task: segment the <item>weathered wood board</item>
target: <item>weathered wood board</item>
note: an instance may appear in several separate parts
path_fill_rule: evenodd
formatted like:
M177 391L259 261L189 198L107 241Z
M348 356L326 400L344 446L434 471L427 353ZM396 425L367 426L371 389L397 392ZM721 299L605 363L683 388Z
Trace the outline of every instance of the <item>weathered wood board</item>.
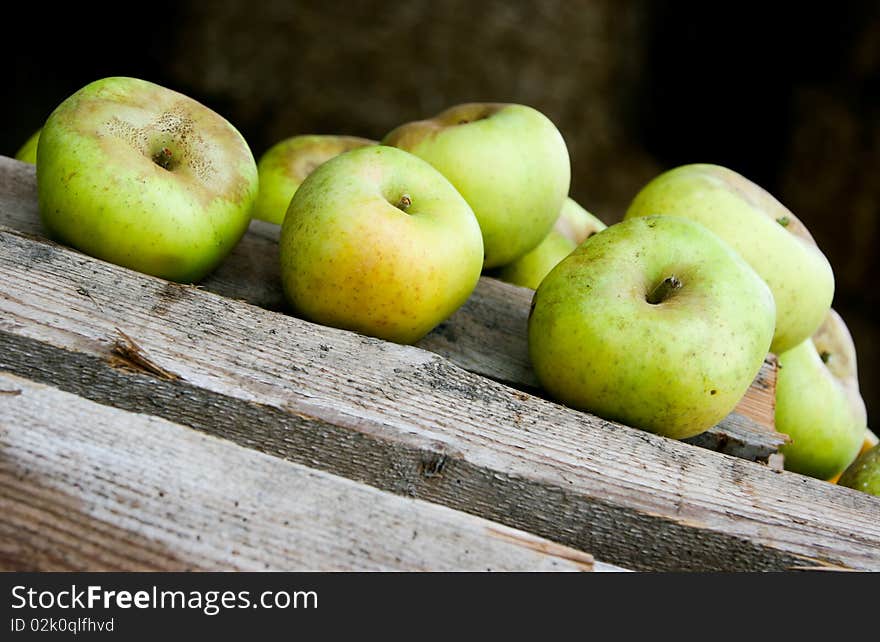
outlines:
M526 327L532 291L485 277L463 307L420 342L419 346L442 356L470 371L534 394L541 394L529 362ZM280 227L260 221L253 221L249 232L217 271L199 285L204 289L230 298L242 300L270 310L284 310L285 305L280 283L277 240ZM770 356L737 409L717 426L688 442L751 460L765 461L787 438L773 430L773 420L776 361ZM34 167L0 156L0 225L30 234L42 235L37 206Z
M773 570L822 567L880 570L880 499L598 419L468 372L436 354L310 323L194 288L176 285L104 263L52 243L6 229L0 232L0 368L106 405L165 418L257 450L404 495L429 500L552 539L624 567L648 570Z
M588 554L442 506L400 496L247 449L155 417L125 412L0 372L0 571L212 570L437 571L592 571L595 562ZM615 568L600 564L602 571Z

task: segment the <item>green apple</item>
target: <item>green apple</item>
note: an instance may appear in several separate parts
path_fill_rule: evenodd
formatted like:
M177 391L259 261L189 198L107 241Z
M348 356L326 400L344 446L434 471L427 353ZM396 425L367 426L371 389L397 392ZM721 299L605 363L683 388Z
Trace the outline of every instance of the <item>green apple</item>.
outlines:
M776 387L776 403L775 418L776 430L789 436L792 441L781 448L786 469L828 481L843 471L857 455L866 437L867 420L865 406L858 389L855 347L846 325L837 313L831 310L813 337L779 355L779 370Z
M484 268L507 265L534 248L546 237L558 216L569 189L570 165L567 147L560 132L544 114L526 105L490 103L469 103L450 108L431 119L408 123L395 129L384 138L383 143L404 149L429 162L451 182L471 206L480 224L485 248Z
M569 197L565 201L559 216L550 232L538 246L515 261L490 274L507 282L524 287L536 289L547 274L585 239L606 227L604 223L584 209Z
M321 164L343 152L360 147L379 144L377 141L351 136L319 135L304 135L288 138L272 146L260 158L257 164L259 176L259 191L253 212L255 218L278 224L282 223L291 199L299 186L311 172Z
M551 396L566 405L673 438L681 439L699 434L723 419L738 404L760 369L772 339L775 317L773 297L765 283L732 248L703 226L681 217L657 216L626 220L592 236L551 271L535 292L528 326L529 354L538 380Z
M729 243L758 273L767 283L773 293L777 309L776 329L771 350L778 354L792 348L810 337L820 325L831 304L834 291L834 279L831 266L802 223L770 194L738 173L720 166L704 164L680 166L662 174L647 184L637 195L627 211L625 218L659 214L683 216L703 224Z
M37 187L41 217L50 236L95 257L145 273L180 282L196 282L213 270L227 255L247 229L258 186L257 166L245 140L228 121L201 103L168 88L135 78L111 77L90 83L62 102L49 117L42 130L37 159Z
M37 148L40 136L41 130L40 128L29 138L15 154L15 159L26 163L35 164L37 155Z
M385 146L371 146L348 151L324 163L305 179L291 201L281 229L280 244L281 275L285 294L294 312L311 321L401 343L415 343L464 303L479 280L484 255L479 225L470 207L450 183L428 163L402 150Z
M838 483L840 485L880 497L880 446L875 446L861 454L845 470Z

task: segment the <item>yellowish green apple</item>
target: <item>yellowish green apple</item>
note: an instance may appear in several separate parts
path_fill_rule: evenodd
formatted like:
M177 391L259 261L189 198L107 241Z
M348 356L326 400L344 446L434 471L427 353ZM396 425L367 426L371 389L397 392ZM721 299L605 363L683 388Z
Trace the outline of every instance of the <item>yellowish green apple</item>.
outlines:
M471 208L445 177L428 163L404 151L389 146L371 146L348 151L324 163L306 178L291 200L281 229L280 244L281 275L285 294L294 312L311 321L401 343L416 342L463 304L479 281L483 258L483 246L479 226Z
M524 287L536 289L547 274L585 239L606 227L604 223L584 209L569 197L565 202L559 216L550 232L538 246L515 261L490 274L504 281Z
M875 446L859 455L845 470L838 483L840 485L880 497L880 446Z
M95 257L145 273L180 282L197 282L218 266L247 230L258 186L256 163L244 138L226 119L202 104L176 91L137 78L111 77L92 82L62 102L49 117L42 130L37 157L37 185L40 213L45 227L53 238Z
M834 291L834 279L831 266L802 223L774 197L753 182L731 170L717 165L693 164L675 168L660 175L646 185L637 195L627 211L625 218L662 214L686 217L703 224L731 245L753 267L769 286L774 295L777 311L776 329L771 350L778 354L790 349L812 336L823 320L831 304Z
M635 218L613 225L589 238L549 273L535 293L528 329L530 359L542 387L563 404L679 440L703 432L725 417L741 399L761 367L772 338L775 320L773 297L763 280L730 246L700 224L681 217L657 216Z
M855 347L845 323L835 311L831 310L815 335L794 348L779 355L779 371L777 379L775 421L777 431L788 435L792 440L782 448L785 469L828 481L843 471L857 455L866 437L867 420L865 406L858 387Z
M535 248L548 234L561 209L569 190L570 166L566 143L553 122L538 110L524 105L496 103L469 103L452 107L430 119L407 123L393 130L383 140L383 144L398 147L419 156L440 171L455 187L472 207L481 227L485 252L484 268L492 268L508 264Z
M302 135L285 139L270 147L260 158L257 164L259 176L259 191L253 213L254 218L278 224L282 223L291 199L299 186L312 171L323 163L341 153L360 147L379 144L375 141L352 136L320 135Z
M35 132L22 146L15 154L15 158L20 161L32 164L36 164L37 148L41 131L41 129Z

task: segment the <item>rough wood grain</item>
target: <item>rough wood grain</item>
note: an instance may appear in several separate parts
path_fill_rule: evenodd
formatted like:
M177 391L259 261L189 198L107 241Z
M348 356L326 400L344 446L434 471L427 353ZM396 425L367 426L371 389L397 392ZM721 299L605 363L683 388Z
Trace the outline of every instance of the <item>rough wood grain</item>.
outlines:
M399 496L323 472L271 457L154 417L125 412L0 372L0 387L21 391L15 398L0 399L0 571L285 570L368 571L592 570L591 555L439 505Z
M821 567L880 569L880 499L839 487L597 419L468 372L421 348L397 345L309 323L189 287L172 284L98 261L51 243L0 230L0 368L105 404L159 416L258 450L402 494L430 500L568 544L626 568L668 570L758 570ZM110 364L119 328L135 341L148 360L178 378L166 379L140 369Z
M419 346L442 356L470 371L534 394L541 394L529 361L527 342L527 319L532 291L484 276L470 298L454 315L419 342ZM231 298L245 301L269 310L285 310L285 303L280 284L277 243L279 226L253 220L249 231L221 267L198 287ZM773 430L773 421L776 363L772 358L767 361L738 407L716 427L687 441L700 446L755 461L764 461L785 442L786 437ZM42 235L37 206L34 167L0 156L0 225L36 236Z

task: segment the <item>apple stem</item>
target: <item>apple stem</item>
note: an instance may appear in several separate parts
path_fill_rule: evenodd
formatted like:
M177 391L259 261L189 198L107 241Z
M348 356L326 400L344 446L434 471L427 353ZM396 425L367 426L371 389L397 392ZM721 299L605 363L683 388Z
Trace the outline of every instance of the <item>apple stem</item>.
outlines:
M407 194L403 194L400 198L397 207L405 213L412 203L411 197Z
M648 295L646 299L648 303L655 305L661 303L669 298L674 292L682 287L682 283L675 275L670 275L661 281Z

